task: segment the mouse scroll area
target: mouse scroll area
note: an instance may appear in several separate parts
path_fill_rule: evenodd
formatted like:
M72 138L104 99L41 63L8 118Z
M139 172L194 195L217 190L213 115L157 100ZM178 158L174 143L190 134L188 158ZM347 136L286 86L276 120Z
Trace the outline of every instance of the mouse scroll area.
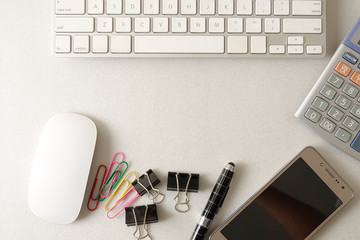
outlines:
M54 223L65 224L73 222L79 214L82 204L87 182L95 147L97 134L97 130L93 121L83 115L72 113L62 113L54 116L47 122L42 132L38 146L35 155L29 183L29 206L33 213L39 217L49 222Z

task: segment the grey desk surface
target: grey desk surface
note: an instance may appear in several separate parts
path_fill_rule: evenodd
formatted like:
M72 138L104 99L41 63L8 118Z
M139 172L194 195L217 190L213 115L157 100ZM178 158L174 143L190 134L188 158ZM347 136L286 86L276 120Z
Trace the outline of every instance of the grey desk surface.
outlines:
M159 188L166 193L166 199L159 209L160 222L149 226L153 239L188 239L193 230L220 170L227 161L235 161L237 169L233 184L225 204L216 218L213 229L272 177L281 167L306 146L312 145L329 161L352 187L356 193L360 193L360 162L335 148L298 121L293 115L336 49L338 45L359 16L360 2L356 0L328 0L328 56L322 59L303 60L185 59L58 59L50 55L50 1L19 1L1 0L0 7L0 204L0 239L132 239L133 227L125 227L123 215L112 221L108 220L103 209L90 213L84 203L79 218L74 223L62 226L45 223L30 212L27 203L27 186L34 153L42 127L51 116L60 112L77 112L88 116L94 120L98 128L98 140L89 180L92 184L98 164L110 161L112 154L117 151L123 151L131 169L141 173L150 168L157 172L163 182ZM174 192L166 192L166 171L177 171L201 173L200 193L189 193L191 210L181 215L173 209ZM356 196L353 201L316 235L313 239L359 239L360 200ZM91 184L87 185L86 200L89 195ZM146 204L146 199L140 199L137 204Z

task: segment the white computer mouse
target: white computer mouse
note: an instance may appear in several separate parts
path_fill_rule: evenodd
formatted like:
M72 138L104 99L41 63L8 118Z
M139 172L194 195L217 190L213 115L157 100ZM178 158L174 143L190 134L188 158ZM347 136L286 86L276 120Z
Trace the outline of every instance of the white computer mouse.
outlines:
M56 115L49 119L44 128L36 151L30 176L29 187L29 205L32 212L39 217L51 223L65 224L73 222L78 216L81 208L91 165L96 142L97 130L93 121L86 117L75 113L62 113Z

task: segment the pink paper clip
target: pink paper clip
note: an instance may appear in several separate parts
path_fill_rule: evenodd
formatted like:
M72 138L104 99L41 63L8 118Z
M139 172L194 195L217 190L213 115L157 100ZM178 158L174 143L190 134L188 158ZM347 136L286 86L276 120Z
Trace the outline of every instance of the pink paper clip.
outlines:
M108 178L114 165L118 164L123 161L124 157L123 153L122 152L118 152L116 153L115 153L110 164L107 172L103 181L102 182L102 186L104 185ZM106 198L109 195L110 191L116 186L113 186L115 181L116 181L119 174L120 173L117 173L114 175L109 188L108 189L106 193L106 195L103 195L101 191L100 193L100 197L102 198ZM118 163L116 160L115 162L115 159L117 155L120 155L121 157L121 159ZM119 166L114 170L119 170L121 167L121 163ZM117 180L116 184L118 182Z
M113 219L114 218L119 214L129 205L140 196L138 192L136 190L134 186L133 186L120 198L116 201L114 205L107 211L107 216L109 219ZM137 194L126 203L121 207L119 211L114 214L116 215L111 216L108 214L112 212L112 210L118 206L122 200L126 198L131 192L135 192Z
M103 177L101 183L104 181L105 177L105 176L107 169L105 165L100 165L98 168L93 185L91 191L87 204L87 206L88 210L93 211L97 209L98 205L99 202L97 201L96 196L94 198L93 196L96 185L98 180L98 176L101 168L103 167L104 168L104 172ZM96 204L94 208L90 208L90 204L91 200L96 202ZM102 188L102 184L100 184L99 189L97 192Z

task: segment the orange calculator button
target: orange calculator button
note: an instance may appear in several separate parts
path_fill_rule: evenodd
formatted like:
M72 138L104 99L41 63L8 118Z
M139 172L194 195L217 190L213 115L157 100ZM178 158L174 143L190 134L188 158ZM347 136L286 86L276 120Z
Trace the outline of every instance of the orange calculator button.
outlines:
M352 70L349 66L342 62L339 62L335 68L336 71L342 75L346 77L349 75Z
M360 73L358 72L354 72L351 77L350 80L351 80L356 84L360 86Z

